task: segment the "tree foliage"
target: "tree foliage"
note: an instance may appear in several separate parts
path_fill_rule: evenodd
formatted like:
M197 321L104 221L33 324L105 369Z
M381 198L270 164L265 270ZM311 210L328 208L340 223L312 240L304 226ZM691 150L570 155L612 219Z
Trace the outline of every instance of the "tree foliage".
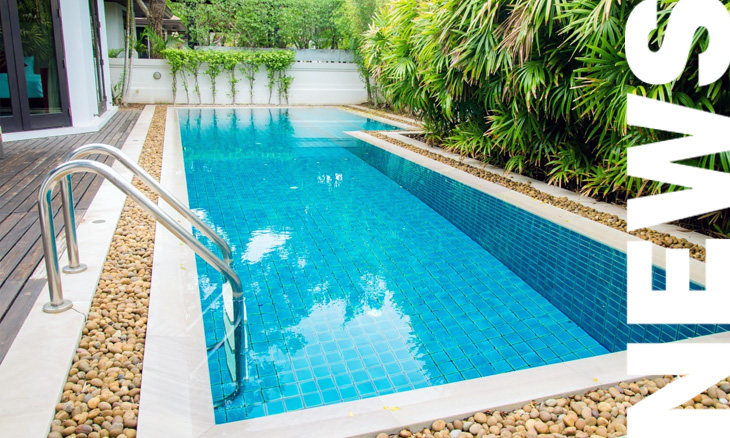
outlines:
M711 112L730 112L730 75L707 87L697 87L697 56L708 44L707 32L700 31L695 35L689 60L683 75L671 84L652 86L635 79L627 64L624 46L624 32L629 13L639 1L591 0L389 0L378 12L360 47L368 67L391 106L413 110L423 118L428 136L450 148L514 171L544 178L555 184L570 187L612 201L683 188L626 176L626 148L670 138L672 134L630 127L626 123L626 94L632 93ZM730 172L730 153L691 159L686 164ZM662 2L658 29L652 34L650 43L657 48L665 33L668 16L676 2ZM716 231L726 234L730 231L730 215L722 211L707 218Z
M335 21L335 12L339 10L343 0L176 0L169 3L174 13L182 19L188 30L188 35L192 44L206 46L217 45L243 47L280 48L338 48L340 44L340 33Z
M341 36L341 48L355 51L355 59L358 64L361 75L367 87L368 100L377 103L378 99L371 84L371 80L369 71L364 62L360 49L363 42L363 36L368 29L375 13L379 6L383 4L384 0L342 0L340 7L335 14L335 22Z

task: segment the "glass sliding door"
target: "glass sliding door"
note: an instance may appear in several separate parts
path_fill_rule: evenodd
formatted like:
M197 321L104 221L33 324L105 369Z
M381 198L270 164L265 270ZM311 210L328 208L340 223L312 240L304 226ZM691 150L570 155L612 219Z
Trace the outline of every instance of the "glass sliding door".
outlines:
M4 39L10 39L12 50L5 51L8 74L8 88L17 95L18 106L13 111L14 116L19 112L21 127L6 126L0 118L0 122L5 130L26 130L66 126L70 125L70 115L63 53L63 47L58 0L4 0L4 10L0 9L4 22L8 22L9 28L3 34ZM14 78L10 73L11 69L14 73Z
M0 4L0 125L5 132L16 131L22 129L22 121L20 115L20 109L18 91L16 84L17 82L14 65L14 54L11 36L11 30L7 2L2 1Z

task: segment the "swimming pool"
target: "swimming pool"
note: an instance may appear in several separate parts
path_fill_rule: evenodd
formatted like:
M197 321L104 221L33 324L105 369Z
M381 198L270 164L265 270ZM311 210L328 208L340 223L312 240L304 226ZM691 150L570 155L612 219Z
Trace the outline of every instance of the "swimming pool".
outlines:
M190 207L225 234L235 253L235 268L243 280L248 312L249 348L247 353L249 377L238 394L215 409L216 422L221 423L420 388L603 354L625 348L624 336L638 331L621 325L621 291L625 291L625 257L621 253L343 133L352 130L395 129L391 126L334 109L185 109L179 111ZM203 302L207 343L211 344L223 336L218 274L199 260L200 289ZM223 353L208 358L214 399L232 393L228 358ZM658 283L663 271L656 270Z

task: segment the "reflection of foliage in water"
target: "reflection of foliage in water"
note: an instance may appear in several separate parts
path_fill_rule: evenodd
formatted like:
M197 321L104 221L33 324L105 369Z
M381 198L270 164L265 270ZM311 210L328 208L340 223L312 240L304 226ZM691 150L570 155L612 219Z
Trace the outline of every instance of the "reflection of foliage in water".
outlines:
M35 56L37 66L46 66L54 53L53 40L52 24L49 1L33 0L20 0L18 7L18 13L20 29L20 35L23 48L23 57ZM3 43L4 34L2 26L0 26L0 72L7 73L7 62Z
M39 67L47 67L49 62L54 55L54 45L53 26L49 0L20 0L18 4L18 12L20 28L20 33L23 49L23 56L27 57L30 56L35 56L35 65Z
M335 278L336 273L331 271L312 277L312 265L319 263L322 256L308 246L298 243L297 228L277 227L261 224L262 228L247 230L234 252L235 270L241 274L249 313L249 349L246 354L250 378L243 383L246 392L258 391L276 369L276 373L291 373L293 360L308 356L306 348L316 342L321 325L325 322L340 341L358 343L354 338L372 335L361 331L379 317L378 324L408 326L409 316L404 309L409 307L404 296L393 293L387 272L382 267L363 265L358 274L350 279L346 276ZM226 172L226 184L250 184L236 179L238 172L223 165L230 158L234 158L239 166L267 165L270 173L282 163L302 158L301 166L311 165L311 142L301 141L314 128L320 144L328 137L328 129L309 125L297 111L280 108L253 108L245 112L225 109L215 111L216 118L209 110L189 109L180 110L185 160L188 170L219 173ZM325 174L324 181L315 181L318 190L331 191ZM344 179L341 175L333 173L332 184ZM219 275L210 272L212 282L219 281ZM304 221L315 220L305 211ZM217 221L221 212L210 211ZM274 184L287 181L286 188L292 188L286 178ZM374 245L364 234L368 246ZM308 280L304 282L293 281L295 278ZM341 141L334 137L333 146ZM256 177L268 177L265 172ZM271 197L279 193L272 189Z

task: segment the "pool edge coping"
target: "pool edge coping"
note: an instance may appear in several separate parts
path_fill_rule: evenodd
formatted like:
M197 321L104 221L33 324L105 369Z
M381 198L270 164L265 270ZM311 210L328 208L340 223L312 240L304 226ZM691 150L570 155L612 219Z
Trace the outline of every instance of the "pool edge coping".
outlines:
M552 396L576 393L642 377L626 375L625 351L459 382L348 402L216 425L214 419L203 327L199 315L201 311L194 254L189 248L181 246L173 236L158 225L157 229L143 382L145 390L141 392L138 432L142 437L174 432L176 436L217 437L241 433L287 434L296 429L299 436L342 436L345 429L348 436L362 437L371 436L383 431L425 425L439 418L461 418L485 409L502 409L517 406L526 401L544 399ZM175 167L167 151L173 151L175 160L182 160L182 148L176 107L168 107L168 114L161 180L183 203L187 204L184 167ZM173 273L184 296L161 292L163 286L170 290L159 272ZM183 283L194 280L194 288ZM395 125L392 121L381 120L386 124ZM160 320L162 312L166 312L166 318Z

